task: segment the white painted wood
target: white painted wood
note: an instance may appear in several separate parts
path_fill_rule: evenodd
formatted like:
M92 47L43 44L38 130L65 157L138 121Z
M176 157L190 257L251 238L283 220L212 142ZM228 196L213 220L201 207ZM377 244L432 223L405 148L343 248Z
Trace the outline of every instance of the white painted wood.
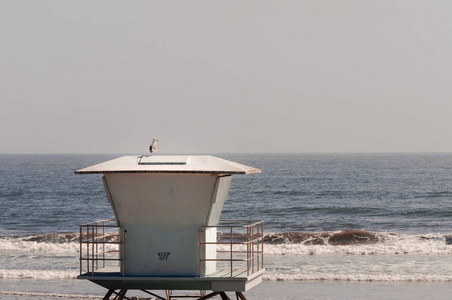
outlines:
M211 156L152 156L152 158L145 156L125 156L75 171L78 174L101 173L142 173L151 172L158 173L164 172L171 173L200 173L223 174L237 174L260 173L259 169ZM152 160L165 162L167 163L141 164L139 163L144 160ZM187 164L179 163L187 159Z
M223 206L228 197L229 190L231 182L232 176L228 175L229 176L218 176L217 182L215 187L213 199L211 207L208 215L206 224L209 226L214 226L218 224L220 219Z
M103 176L109 188L111 201L117 213L118 222L127 232L125 238L125 274L132 276L150 275L155 276L199 276L199 229L206 224L206 220L216 196L215 191L218 176L214 174L159 174L147 173L143 174L113 173L108 173ZM215 257L214 245L209 245L204 253L210 257ZM203 239L215 242L216 234L204 234ZM208 261L208 272L215 270L215 264Z
M104 176L108 185L113 203L115 207L120 225L127 229L128 224L138 224L167 225L171 224L190 225L204 225L208 216L217 177L216 175L208 174L135 174L107 173Z

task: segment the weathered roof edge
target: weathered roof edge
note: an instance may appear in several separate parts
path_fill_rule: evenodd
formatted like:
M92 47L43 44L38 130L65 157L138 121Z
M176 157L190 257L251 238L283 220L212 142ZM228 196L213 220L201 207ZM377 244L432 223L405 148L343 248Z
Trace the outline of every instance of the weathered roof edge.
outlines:
M75 174L98 174L127 173L135 174L138 173L150 173L193 174L242 174L261 173L259 169L231 161L212 156L186 156L196 160L192 165L173 165L169 164L164 166L160 165L140 165L140 159L144 156L123 156L108 161L97 164L74 171ZM166 159L172 156L163 156L162 159ZM174 156L175 160L176 159L181 156Z
M249 171L195 171L173 170L163 171L141 170L129 170L107 171L84 171L78 170L74 171L74 174L102 174L125 173L129 173L133 174L140 173L171 173L200 174L244 174L261 173L261 170L257 169Z

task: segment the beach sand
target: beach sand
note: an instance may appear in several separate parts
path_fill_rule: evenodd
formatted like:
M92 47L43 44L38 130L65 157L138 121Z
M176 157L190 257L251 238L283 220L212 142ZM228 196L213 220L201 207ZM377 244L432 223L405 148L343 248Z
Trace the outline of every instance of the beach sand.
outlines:
M412 282L395 283L389 282L351 282L317 281L286 281L282 282L266 281L245 293L248 300L266 300L283 299L288 300L311 299L389 299L430 299L441 300L451 299L452 289L452 283ZM0 279L0 298L5 300L20 299L24 300L39 299L45 300L70 299L101 299L106 290L87 281L81 280L52 280ZM145 296L141 292L131 291L126 296ZM164 292L155 292L163 296Z

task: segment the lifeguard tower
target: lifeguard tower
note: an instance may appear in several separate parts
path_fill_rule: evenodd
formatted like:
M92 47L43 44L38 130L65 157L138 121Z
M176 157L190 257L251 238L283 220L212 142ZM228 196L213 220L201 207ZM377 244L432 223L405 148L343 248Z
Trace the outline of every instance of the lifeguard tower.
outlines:
M179 298L173 291L188 290L198 291L196 296L186 296L204 300L218 295L223 299L229 299L226 292L233 292L238 299L245 299L243 293L261 282L263 273L263 221L220 221L223 204L227 199L232 175L256 173L261 170L211 156L153 156L126 156L75 171L76 174L101 174L108 199L116 219L99 221L80 226L80 275L76 278L89 280L108 289L104 299L109 299L113 295L118 299L126 299L127 290L140 290L159 299L169 300ZM165 291L165 298L156 294L158 290Z

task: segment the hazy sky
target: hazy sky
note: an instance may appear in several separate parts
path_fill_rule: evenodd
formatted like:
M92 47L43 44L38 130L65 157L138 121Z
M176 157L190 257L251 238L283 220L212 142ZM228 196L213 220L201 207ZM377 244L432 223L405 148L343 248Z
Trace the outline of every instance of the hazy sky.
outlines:
M0 0L0 153L67 153L146 153L153 137L160 138L158 153L289 152L452 152L452 1L381 0L303 1L231 1L36 1Z

